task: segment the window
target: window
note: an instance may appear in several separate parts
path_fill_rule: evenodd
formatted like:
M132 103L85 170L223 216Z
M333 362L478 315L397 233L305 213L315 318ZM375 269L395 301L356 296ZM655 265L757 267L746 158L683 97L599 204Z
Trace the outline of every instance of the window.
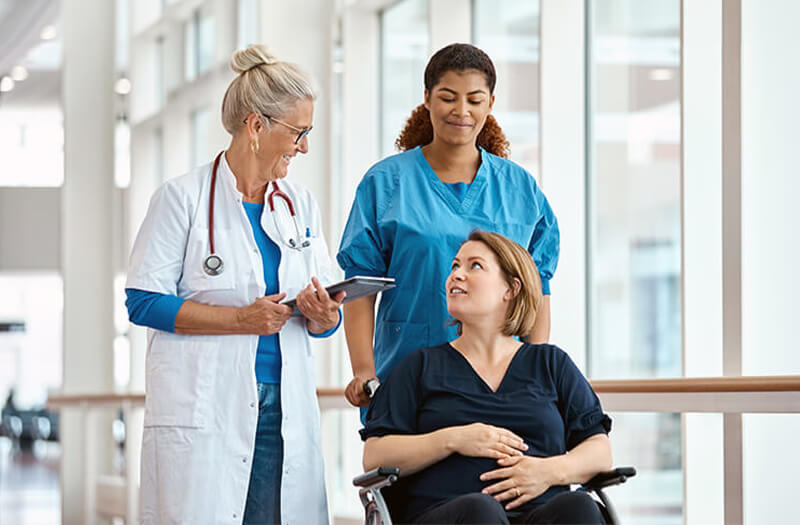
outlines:
M619 412L610 414L613 428L609 436L611 442L614 466L635 466L637 474L633 481L619 490L610 490L609 495L622 523L652 523L681 525L683 521L683 474L682 470L681 413L649 413ZM717 414L702 416L721 418Z
M539 58L540 54L539 23L540 5L539 1L517 0L475 0L473 10L473 39L476 45L485 51L493 61L497 72L496 98L493 114L502 128L511 145L511 158L538 176L539 146Z
M590 2L587 22L590 53L588 61L589 253L589 372L593 378L636 378L681 375L681 308L680 77L680 0L626 0Z
M238 5L238 24L237 47L243 49L260 41L259 29L260 9L260 4L258 0L239 0Z
M130 132L130 126L126 120L118 120L115 126L114 145L114 171L115 185L120 188L127 188L130 184L130 145L131 141Z
M38 110L8 107L0 110L0 156L4 161L5 168L0 175L0 186L62 186L64 179L64 145L63 118L60 108L46 108Z
M210 70L214 60L214 50L215 28L213 18L203 13L201 9L196 9L191 17L185 24L185 80L192 80L201 74Z
M157 108L162 108L166 102L165 61L165 40L163 36L156 37L154 48L153 75L155 103Z
M49 392L61 386L62 366L63 281L56 273L26 274L0 273L0 322L4 325L22 325L23 329L12 331L0 331L0 397L4 401L10 388L15 388L15 401L18 407L27 409L43 406Z
M210 156L208 149L209 139L209 119L210 115L207 108L200 108L191 113L191 132L190 155L190 166L194 167L207 161Z
M604 0L587 3L587 107L588 266L589 324L588 371L592 378L681 377L681 285L680 0ZM619 491L621 511L631 522L650 518L659 523L682 523L683 493L681 422L680 414L629 414L617 414L612 438L616 464L635 464L640 473L635 490ZM623 498L636 497L629 503Z
M381 17L381 155L388 155L396 151L394 143L413 109L423 102L424 90L423 78L429 52L428 15L428 0L403 0L383 11Z
M153 131L153 146L154 150L153 165L155 176L155 180L158 185L164 182L165 178L164 167L164 143L163 128L159 127Z

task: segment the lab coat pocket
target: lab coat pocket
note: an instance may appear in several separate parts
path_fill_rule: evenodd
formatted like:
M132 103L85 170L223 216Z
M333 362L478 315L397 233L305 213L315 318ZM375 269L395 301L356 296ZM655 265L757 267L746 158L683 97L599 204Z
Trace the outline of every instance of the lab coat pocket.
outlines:
M209 419L211 407L210 402L216 365L216 348L220 345L210 340L225 336L190 336L158 331L154 336L146 363L146 405L144 427L161 426L170 426L203 428Z
M208 228L198 226L191 229L187 245L183 272L186 286L191 292L213 291L234 289L236 285L236 272L235 255L231 237L232 233L230 229L215 228L215 252L223 260L223 271L217 275L208 275L204 270L203 263L210 253L208 234Z
M309 259L308 267L312 275L317 277L322 282L327 285L333 283L332 268L331 258L326 245L322 237L309 237L311 244L308 250L310 252L307 256Z
M324 275L320 275L321 269L319 254L322 249L318 247L323 244L318 238L311 237L304 239L310 243L301 250L289 249L283 251L284 260L281 261L281 265L285 265L288 270L286 273L286 280L281 282L281 291L286 292L289 298L295 297L299 291L311 283L311 277L314 276L319 278L324 283L329 282Z

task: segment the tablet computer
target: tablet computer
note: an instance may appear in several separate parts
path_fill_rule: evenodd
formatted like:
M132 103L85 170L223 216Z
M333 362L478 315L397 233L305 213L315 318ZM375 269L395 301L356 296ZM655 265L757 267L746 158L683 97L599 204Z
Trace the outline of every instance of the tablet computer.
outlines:
M394 278L375 277L365 276L355 276L326 287L328 294L332 296L342 291L346 291L346 296L342 302L345 303L390 289L396 286ZM281 303L294 308L293 316L302 315L296 305L296 297Z

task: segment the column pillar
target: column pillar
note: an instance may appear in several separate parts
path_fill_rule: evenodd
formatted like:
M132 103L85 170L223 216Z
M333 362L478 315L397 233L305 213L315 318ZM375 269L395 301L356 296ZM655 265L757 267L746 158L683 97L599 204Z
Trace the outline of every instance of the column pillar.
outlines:
M112 199L114 187L113 139L114 135L113 83L114 79L114 3L106 0L64 0L61 5L64 63L62 84L65 142L65 180L62 193L62 238L61 267L64 284L63 392L68 393L107 392L113 389L113 345L114 331L113 312ZM98 523L93 507L95 482L97 473L109 473L113 449L110 424L111 414L98 413L87 426L80 410L62 410L61 429L62 457L61 461L62 523ZM97 445L86 458L85 444L90 442ZM91 465L92 472L87 472L86 465Z

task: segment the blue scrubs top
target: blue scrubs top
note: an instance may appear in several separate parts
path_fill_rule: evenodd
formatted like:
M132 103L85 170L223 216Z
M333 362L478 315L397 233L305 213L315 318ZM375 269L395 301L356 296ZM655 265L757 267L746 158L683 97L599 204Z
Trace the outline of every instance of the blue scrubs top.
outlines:
M374 351L377 375L382 382L398 362L414 349L433 346L456 339L456 327L447 325L450 318L446 308L445 281L450 272L451 263L461 244L475 228L505 235L529 250L539 270L544 293L549 295L549 282L556 268L559 250L559 234L556 219L545 197L531 174L515 163L481 150L481 164L472 183L467 186L465 195L460 199L449 185L441 181L426 160L419 147L389 157L372 166L359 184L336 258L347 277L362 275L395 277L398 286L382 294L376 321Z
M362 439L392 435L419 435L450 427L480 422L510 430L522 438L529 447L523 454L536 457L550 457L564 454L592 435L610 432L612 420L604 413L597 397L584 377L566 353L552 345L534 345L521 343L496 391L492 391L460 352L448 344L413 352L400 363L378 390L370 405L365 427L360 431ZM384 491L393 519L405 523L437 505L461 495L478 492L498 480L482 482L479 478L481 474L499 468L495 459L453 454L414 474L402 478L393 486ZM516 510L528 511L569 490L569 486L554 486Z

